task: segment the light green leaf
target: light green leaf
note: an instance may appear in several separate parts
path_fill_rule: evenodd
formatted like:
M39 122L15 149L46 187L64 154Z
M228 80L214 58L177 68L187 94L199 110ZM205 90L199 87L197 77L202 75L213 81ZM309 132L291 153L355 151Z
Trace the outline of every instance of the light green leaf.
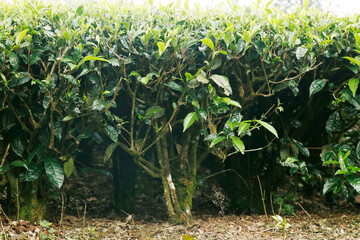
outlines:
M198 119L198 116L196 112L192 112L188 114L187 114L185 118L184 117L183 128L183 132L185 132L195 121L196 120Z
M296 52L296 57L298 60L306 55L306 54L308 50L307 48L300 46L299 47L298 46L296 50L295 54Z
M239 138L235 136L231 136L232 141L234 145L238 148L241 153L244 154L245 152L245 147L243 141Z
M233 131L235 127L239 124L237 121L233 121L230 119L229 119L226 124L230 127L231 131Z
M223 136L220 136L216 138L211 142L210 148L214 147L214 146L225 139L227 138Z
M118 146L118 145L117 141L116 143L113 143L108 146L105 152L104 158L104 162L107 162L109 160L117 146Z
M159 54L162 55L165 50L165 44L162 42L157 42L157 45L159 49Z
M57 188L61 188L62 184L63 186L64 178L64 172L62 167L58 161L53 157L48 157L44 159L44 163L45 171L50 180Z
M343 57L346 59L352 62L358 66L360 69L360 61L354 58L348 57Z
M229 96L230 95L232 94L232 90L231 86L229 82L229 80L226 76L214 74L210 76L210 80L211 78L219 87L223 88L225 95Z
M359 81L359 79L357 78L354 78L350 79L348 83L349 87L352 92L354 97L355 97L357 89L358 89Z
M211 49L214 50L215 49L214 44L211 39L205 38L201 40L202 43L206 45Z
M251 124L247 122L242 122L239 124L238 131L238 136L239 136L247 130L248 130Z
M260 120L254 120L257 122L273 134L278 138L278 135L276 129L268 123Z
M226 103L227 105L231 105L241 108L240 102L239 104L238 102L226 97L224 98L222 98L222 102Z
M210 83L209 82L209 81L204 75L200 73L200 74L197 75L196 80L204 84Z
M64 164L63 169L64 167L64 172L67 178L69 178L73 172L74 170L74 163L73 158L69 158Z
M26 35L29 29L24 29L26 30L21 31L18 35L16 39L16 44L19 45L20 45L20 44L22 40Z
M251 41L251 36L249 32L248 31L244 31L243 36L244 40L245 40L247 46Z
M103 58L92 56L86 56L81 62L83 63L87 61L93 60L104 61L109 63L109 61Z
M338 159L340 166L341 170L347 172L348 172L347 165L348 165L347 162L347 158L350 153L350 151L348 151L344 156L344 153L340 151L338 154Z
M325 79L317 79L315 80L311 83L309 91L309 95L310 97L314 94L320 91L325 87L327 80Z
M62 121L69 121L69 120L73 119L73 117L68 115L69 116L64 117Z
M329 192L332 191L336 190L336 189L341 187L342 182L341 178L335 177L336 178L332 178L326 181L323 188L323 195L324 195Z

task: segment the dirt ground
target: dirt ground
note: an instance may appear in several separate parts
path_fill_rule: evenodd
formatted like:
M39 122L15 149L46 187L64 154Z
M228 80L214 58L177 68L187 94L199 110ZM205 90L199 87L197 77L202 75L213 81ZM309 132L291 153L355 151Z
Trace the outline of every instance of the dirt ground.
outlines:
M104 178L101 174L98 178L93 174L87 174L82 179L73 182L69 181L64 187L67 192L64 212L61 208L61 202L57 201L50 202L50 214L45 221L35 224L24 221L15 222L13 217L9 220L5 215L0 213L0 240L34 240L41 239L58 240L63 239L74 240L135 239L205 240L226 239L360 239L360 207L345 203L335 207L323 205L319 199L308 199L295 206L296 216L282 216L290 226L284 231L271 216L260 215L230 214L221 214L218 208L214 210L214 205L203 203L194 212L194 222L188 226L175 226L166 221L165 207L160 194L153 190L155 197L149 194L139 197L137 203L138 209L133 216L124 214L121 218L113 212L113 200L107 196L112 196L111 178ZM105 185L110 187L104 188L98 187ZM60 212L64 213L62 221Z
M17 223L7 224L3 218L0 239L50 239L54 240L61 239L89 239L93 240L102 239L182 239L186 240L197 239L278 239L360 239L360 220L357 212L350 212L344 213L337 211L336 213L326 212L315 215L308 215L304 213L299 213L295 216L283 216L290 225L285 231L276 226L276 222L272 217L263 215L239 216L232 215L224 216L205 215L195 216L193 224L186 226L174 226L165 221L155 221L147 222L127 217L127 219L87 219L71 216L64 216L61 227L57 224L42 222L41 226L22 221ZM3 237L6 233L7 238Z

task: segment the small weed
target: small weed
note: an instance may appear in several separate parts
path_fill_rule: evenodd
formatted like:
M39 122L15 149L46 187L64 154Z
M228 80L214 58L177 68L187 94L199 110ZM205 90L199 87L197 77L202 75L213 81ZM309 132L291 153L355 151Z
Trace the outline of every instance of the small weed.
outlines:
M52 226L52 223L45 220L41 220L43 221L40 221L40 225L42 229L41 230L40 235L40 239L45 240L55 240L56 238L55 230Z
M284 239L286 239L286 230L290 227L292 226L288 223L287 222L286 218L281 217L280 215L275 215L277 216L272 216L272 218L276 221L275 228L280 229L282 230L283 238Z

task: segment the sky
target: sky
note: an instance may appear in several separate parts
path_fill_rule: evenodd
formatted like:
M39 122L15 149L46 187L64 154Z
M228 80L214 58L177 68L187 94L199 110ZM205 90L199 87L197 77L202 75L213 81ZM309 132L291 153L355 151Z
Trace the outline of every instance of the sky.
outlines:
M325 10L329 10L339 15L339 16L350 15L357 13L360 14L360 0L320 0L321 5L322 5ZM209 6L218 4L222 2L222 1L226 2L226 0L189 0L190 6L192 1L193 2L198 2L203 6ZM153 0L155 4L161 3L162 5L166 5L172 2L176 2L178 0ZM237 0L240 6L241 5L249 5L252 3L258 1L256 0ZM149 0L133 0L134 3L140 5ZM261 3L266 3L269 1L267 0L262 0ZM293 2L300 2L300 0L293 0Z

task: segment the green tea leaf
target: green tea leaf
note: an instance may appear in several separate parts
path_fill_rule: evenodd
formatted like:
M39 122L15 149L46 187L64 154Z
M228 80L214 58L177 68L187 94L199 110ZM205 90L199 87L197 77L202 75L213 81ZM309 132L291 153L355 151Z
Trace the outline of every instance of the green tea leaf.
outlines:
M198 116L196 112L192 112L188 114L187 114L185 118L184 117L183 128L183 132L185 132L195 121L196 120L198 119Z
M219 136L213 140L210 145L210 148L214 147L214 146L225 139L227 138L223 136Z
M34 181L39 178L39 177L41 174L43 169L41 165L33 163L28 166L28 170L25 173L23 178L20 179L23 181Z
M304 156L308 157L310 156L310 152L309 152L308 148L307 148L300 142L293 139L293 142L299 150Z
M19 136L16 137L11 140L11 148L14 152L15 153L19 156L23 156L22 155L26 147L26 142L24 138Z
M247 46L251 41L251 36L249 32L248 31L244 31L243 36L244 40L245 40Z
M64 164L63 169L64 167L64 172L67 178L69 178L73 172L74 170L74 163L73 158L69 158Z
M64 117L62 121L69 121L69 120L73 119L73 117L68 115L69 116Z
M210 76L210 80L211 78L219 87L223 88L225 95L229 96L230 95L232 94L232 90L231 86L229 82L229 80L226 76L214 74Z
M18 35L16 39L16 44L19 45L20 45L20 44L22 40L25 36L29 30L30 29L26 29L22 31L21 31Z
M355 58L347 57L343 57L346 59L350 61L355 64L360 68L360 61Z
M348 83L349 87L352 92L354 97L355 97L357 89L358 89L359 81L359 79L357 78L354 78L350 79Z
M166 84L165 85L174 90L177 91L183 92L184 90L182 86L178 84L173 81L170 82Z
M340 115L338 111L337 111L333 113L332 113L326 122L326 127L325 127L328 134L332 135L332 133L340 129L341 127L341 120Z
M64 178L64 172L62 167L58 161L53 157L48 157L44 159L44 163L45 171L50 180L57 188L61 188L62 184L63 186Z
M157 42L157 47L158 45L160 55L162 55L165 50L165 44L162 42Z
M326 181L323 188L323 195L327 194L328 192L336 190L336 189L341 187L342 183L342 182L341 178L335 177L336 178L332 178Z
M28 166L25 164L27 163L22 160L17 160L12 162L11 162L10 166L18 167L22 167L26 169L28 169Z
M159 118L163 116L165 112L165 109L159 106L151 106L153 107L149 107L146 111L146 117L151 118L155 118L153 119Z
M105 129L108 134L108 135L112 141L116 143L118 140L118 136L119 132L112 126L111 125L107 125L106 124Z
M214 50L215 49L214 44L211 39L205 38L201 40L202 43L206 45L211 49Z
M355 175L348 175L350 176L346 176L346 179L349 183L356 191L359 195L360 193L360 177L359 177Z
M117 141L116 143L113 143L108 146L105 152L104 158L104 162L107 162L111 157L114 151L118 145Z
M231 136L232 141L235 146L237 147L239 151L243 154L245 153L245 147L243 141L239 138L235 136Z
M278 135L276 129L268 123L260 120L254 120L257 122L273 134L278 138Z
M296 57L299 61L300 59L300 58L304 57L306 54L308 50L308 49L301 46L297 47L295 54L296 52Z
M314 94L318 92L324 88L326 84L327 80L325 79L317 79L313 81L310 86L309 93L309 97L310 97Z
M242 122L239 124L238 131L238 136L239 136L247 130L248 130L251 124L247 122Z
M79 86L79 82L76 80L74 76L65 74L61 74L61 76L68 80L68 81L76 86Z

